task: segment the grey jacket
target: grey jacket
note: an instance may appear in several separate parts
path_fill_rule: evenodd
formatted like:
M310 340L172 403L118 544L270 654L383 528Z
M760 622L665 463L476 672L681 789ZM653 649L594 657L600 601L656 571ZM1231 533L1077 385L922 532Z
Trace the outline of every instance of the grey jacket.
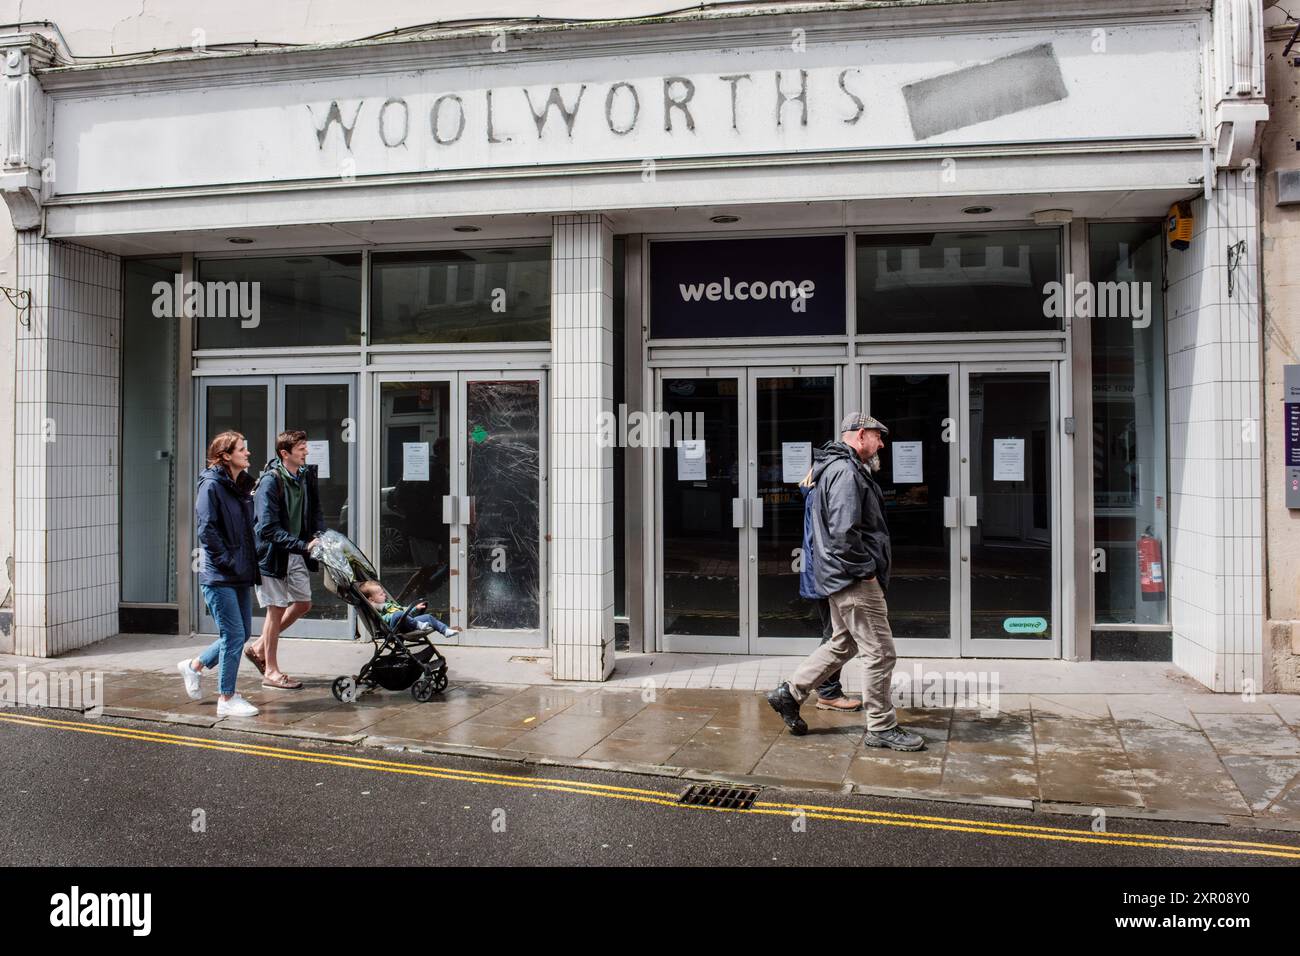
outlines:
M811 567L811 586L820 596L828 596L860 580L875 577L887 591L891 558L890 538L884 515L882 492L854 451L842 442L832 440L814 454L813 489L805 505L809 510L807 555L804 568Z

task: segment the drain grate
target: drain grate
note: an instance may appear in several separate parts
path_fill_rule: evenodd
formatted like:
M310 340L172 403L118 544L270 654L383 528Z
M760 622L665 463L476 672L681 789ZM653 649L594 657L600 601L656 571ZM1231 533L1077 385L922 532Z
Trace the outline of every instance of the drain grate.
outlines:
M709 785L692 785L679 795L679 803L684 805L714 807L728 809L750 809L760 791L753 788L743 788Z

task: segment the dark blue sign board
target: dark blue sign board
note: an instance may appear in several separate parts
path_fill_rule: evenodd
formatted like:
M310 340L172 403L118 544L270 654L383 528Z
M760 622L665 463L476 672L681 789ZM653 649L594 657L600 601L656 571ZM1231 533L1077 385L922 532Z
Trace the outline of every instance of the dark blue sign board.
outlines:
M846 269L845 236L794 237L669 241L650 243L650 335L656 339L828 335L846 334Z

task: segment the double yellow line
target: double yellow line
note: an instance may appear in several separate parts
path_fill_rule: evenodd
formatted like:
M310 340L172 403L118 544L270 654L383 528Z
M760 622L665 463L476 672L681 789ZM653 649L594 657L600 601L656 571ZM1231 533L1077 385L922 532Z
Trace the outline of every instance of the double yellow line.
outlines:
M1129 833L1100 833L1085 829L991 822L981 820L804 804L757 801L747 810L683 805L673 792L569 780L457 769L339 754L321 753L255 744L45 718L26 714L0 714L0 721L37 728L77 732L143 742L188 747L267 758L497 786L525 788L625 800L680 809L687 809L825 820L872 826L891 826L1059 842L1253 856L1300 860L1300 846L1282 844Z

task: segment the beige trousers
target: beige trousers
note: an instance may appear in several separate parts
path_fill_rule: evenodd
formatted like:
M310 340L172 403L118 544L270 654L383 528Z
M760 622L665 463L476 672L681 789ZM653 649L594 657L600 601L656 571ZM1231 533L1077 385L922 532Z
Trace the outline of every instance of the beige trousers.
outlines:
M874 579L856 582L829 597L833 635L797 667L790 683L790 692L801 705L831 672L842 667L859 654L865 665L864 702L867 730L878 732L897 726L897 717L891 701L891 683L896 657L884 594L878 582Z

